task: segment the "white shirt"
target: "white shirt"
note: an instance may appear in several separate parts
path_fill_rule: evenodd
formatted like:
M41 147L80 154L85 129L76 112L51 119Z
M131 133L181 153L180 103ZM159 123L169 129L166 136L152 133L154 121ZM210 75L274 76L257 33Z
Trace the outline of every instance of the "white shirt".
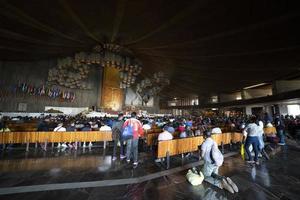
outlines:
M145 130L150 130L151 128L152 127L148 124L144 124L142 128Z
M268 127L273 127L273 126L270 122L265 126Z
M218 127L216 127L212 129L211 133L214 134L221 134L222 132L222 130Z
M258 130L258 136L262 137L260 136L262 136L264 132L263 127L264 129L264 125L262 121L259 121Z
M162 141L171 140L173 139L173 135L167 131L163 131L165 132L160 133L158 137L158 141Z
M102 126L101 126L99 130L102 131L111 131L112 130L111 127L110 127L106 125Z
M243 132L244 136L255 137L255 136L259 136L259 129L258 131L259 127L258 128L257 124L253 123L249 123L251 124L248 124L245 128Z
M59 126L55 128L54 131L55 132L65 132L66 130L66 128L61 126Z
M184 131L182 132L181 132L179 137L182 138L186 138L187 136L186 132Z
M91 128L94 129L98 128L98 124L93 124L92 123Z
M217 145L215 141L211 138L210 137L206 139L201 146L201 156L203 157L204 161L210 162L211 163L212 161L210 157L210 153L212 149L213 145Z

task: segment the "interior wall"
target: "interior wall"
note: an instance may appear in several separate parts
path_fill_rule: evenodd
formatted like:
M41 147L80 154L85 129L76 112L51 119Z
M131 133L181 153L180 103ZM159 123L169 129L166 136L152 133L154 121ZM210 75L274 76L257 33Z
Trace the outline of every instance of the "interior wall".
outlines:
M277 94L281 93L295 90L299 90L300 88L300 80L281 80L279 81L275 81L274 88L276 94Z
M219 97L219 101L221 102L225 102L234 101L238 99L241 99L241 92L234 92L236 93L224 94L220 94Z
M251 89L243 90L243 95L244 99L249 99L261 97L267 96L271 96L272 94L272 89L271 87L267 89Z
M10 92L7 94L3 92L5 88L10 88L14 85L18 84L19 82L23 83L23 82L39 87L46 84L48 74L48 70L56 65L56 60L42 60L44 61L26 62L0 62L0 77L1 85L0 92L2 92L2 96L0 93L0 111L7 112L14 112L18 111L19 103L23 103L27 104L27 108L26 112L43 112L46 106L78 107L89 107L96 106L99 99L98 99L101 93L101 79L103 71L102 68L96 67L92 67L87 80L87 85L92 89L86 90L70 89L62 87L55 87L62 90L74 92L76 96L74 102L68 102L62 101L58 99L52 99L47 96L33 96L28 94L20 93L16 93Z

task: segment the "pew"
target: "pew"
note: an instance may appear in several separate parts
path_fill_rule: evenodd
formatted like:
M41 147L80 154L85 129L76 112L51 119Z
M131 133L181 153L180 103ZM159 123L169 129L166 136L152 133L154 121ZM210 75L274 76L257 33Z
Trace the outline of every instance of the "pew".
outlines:
M185 153L195 152L195 151L199 150L199 146L204 142L204 140L203 136L196 136L194 137L182 138L165 141L159 141L158 144L157 158L166 158L167 164L167 168L169 168L170 162L170 156L179 155ZM242 142L243 136L241 133L223 133L221 134L216 134L212 135L212 139L214 139L218 145L224 145L234 143Z
M0 135L0 144L3 144L3 146L6 144L15 144L17 143L22 144L26 143L27 144L26 149L27 152L29 149L29 144L32 143L44 143L52 142L50 143L61 142L79 142L77 141L86 142L100 142L98 141L104 142L104 149L106 146L106 142L108 141L112 141L112 132L110 131L80 131L76 132L1 132Z

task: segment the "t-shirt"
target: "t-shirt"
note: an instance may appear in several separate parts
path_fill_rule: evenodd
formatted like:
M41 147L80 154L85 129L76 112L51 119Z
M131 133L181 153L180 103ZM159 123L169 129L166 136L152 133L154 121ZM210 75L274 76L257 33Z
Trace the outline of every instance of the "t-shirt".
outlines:
M110 127L106 125L100 127L100 131L111 131L112 130L111 127Z
M152 127L148 124L145 124L142 126L144 130L150 130L151 128Z
M182 138L186 138L187 136L186 132L184 131L182 132L181 132L179 137Z
M55 128L54 131L55 132L65 132L66 130L67 129L61 126L59 126Z
M253 123L249 123L245 128L243 132L244 136L255 137L259 136L259 132L257 124Z
M201 146L201 156L203 157L204 161L211 163L212 163L212 161L210 157L210 153L214 144L215 145L217 146L216 142L211 138L210 137L206 139Z
M138 139L140 135L141 136L143 135L143 131L141 122L137 119L133 118L129 118L131 119L128 119L124 122L123 127L124 128L129 125L132 126L133 130L133 137L134 139Z
M264 125L262 121L259 121L258 124L258 136L261 137L262 136L264 132L263 127L264 129Z
M0 128L0 132L10 132L10 129L8 128L2 128L1 130Z
M167 131L163 131L165 132L160 133L158 137L158 141L162 141L171 140L173 139L173 135Z

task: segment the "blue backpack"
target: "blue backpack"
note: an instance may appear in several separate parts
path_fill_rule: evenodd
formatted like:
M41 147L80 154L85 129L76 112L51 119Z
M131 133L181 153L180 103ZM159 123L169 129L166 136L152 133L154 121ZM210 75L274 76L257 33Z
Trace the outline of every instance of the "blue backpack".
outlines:
M125 140L132 139L133 137L133 128L131 124L129 123L124 129L122 133L122 139Z

